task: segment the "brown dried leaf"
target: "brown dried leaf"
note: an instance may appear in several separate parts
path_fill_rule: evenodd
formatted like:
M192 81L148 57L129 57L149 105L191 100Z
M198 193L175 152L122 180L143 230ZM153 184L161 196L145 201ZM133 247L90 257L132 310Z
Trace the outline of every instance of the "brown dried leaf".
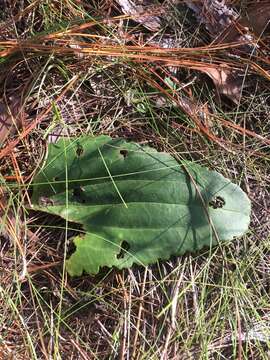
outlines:
M246 12L246 17L242 20L243 22L242 26L243 25L248 27L252 30L257 37L261 36L264 31L269 32L270 30L270 5L269 0L267 1L254 4L249 7L248 8Z
M240 99L241 95L241 90L243 83L241 78L238 72L234 72L230 69L226 68L226 66L220 66L220 68L214 68L210 67L200 68L199 70L207 74L213 81L219 94L224 95L231 99L234 103L238 103Z
M254 48L253 44L246 44L247 40L253 42L252 34L247 33L246 27L246 23L233 8L226 5L225 1L209 0L199 0L195 2L186 0L185 2L189 8L194 11L199 21L205 25L213 39L214 44L219 44L231 42L235 42L244 43L240 50L249 53ZM243 83L240 72L232 70L225 66L220 66L220 68L207 67L203 68L198 68L198 70L207 74L213 81L219 94L223 94L229 98L235 103L239 102L241 95L241 91ZM254 38L254 45L257 42Z
M8 208L8 196L7 194L1 186L0 189L0 236L3 236L7 238L12 238L12 233L16 232L15 231L16 225L16 218L12 210Z
M223 43L236 42L243 43L247 40L250 40L250 45L246 45L242 47L242 50L248 53L258 46L256 37L261 37L265 33L269 32L270 16L270 5L268 0L268 3L257 3L252 5L247 8L246 12L246 16L242 16L233 22L225 29L221 33L214 41L216 43Z
M19 99L12 96L12 97L9 98L9 103L6 102L2 99L0 99L0 147L10 134L15 134L16 130L20 128L22 124L22 110L20 113L20 101Z

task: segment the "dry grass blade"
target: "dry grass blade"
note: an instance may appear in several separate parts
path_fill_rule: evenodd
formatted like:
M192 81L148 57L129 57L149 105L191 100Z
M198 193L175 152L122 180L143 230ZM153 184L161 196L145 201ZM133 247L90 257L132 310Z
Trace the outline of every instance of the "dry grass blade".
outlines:
M44 110L42 114L29 124L25 129L20 136L8 144L5 148L0 151L0 159L8 155L21 140L22 139L26 137L37 125L37 124L41 122L46 115L52 110L54 104L51 104L48 108ZM78 77L79 76L75 76L63 91L60 96L56 99L56 103L59 101L76 81Z

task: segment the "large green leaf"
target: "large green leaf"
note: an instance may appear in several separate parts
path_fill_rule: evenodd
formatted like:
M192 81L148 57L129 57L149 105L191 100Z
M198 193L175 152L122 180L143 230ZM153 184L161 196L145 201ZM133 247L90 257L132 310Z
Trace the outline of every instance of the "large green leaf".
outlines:
M47 158L41 170L34 180L32 201L35 209L58 215L69 221L82 224L86 234L74 238L76 250L67 261L67 270L72 275L80 275L84 271L93 274L97 273L102 266L115 266L119 268L129 267L134 263L146 265L171 256L183 254L188 251L196 251L206 246L210 246L243 234L248 228L250 217L250 200L240 188L218 173L208 170L192 162L178 163L171 155L119 139L112 139L106 135L98 137L83 137L73 140L62 140L49 146Z

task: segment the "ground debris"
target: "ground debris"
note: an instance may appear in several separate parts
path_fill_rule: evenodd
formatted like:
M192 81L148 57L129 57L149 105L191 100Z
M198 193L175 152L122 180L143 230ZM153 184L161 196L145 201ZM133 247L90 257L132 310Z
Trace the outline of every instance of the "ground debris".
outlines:
M13 240L15 235L16 236L20 236L21 231L22 227L22 223L19 217L15 214L14 210L10 204L9 203L9 195L2 186L1 188L0 186L0 236L1 236L7 239Z
M248 7L246 11L246 15L241 15L233 8L226 4L226 1L208 0L202 0L197 2L189 1L185 1L186 5L195 12L196 17L200 23L204 24L212 39L213 44L237 43L240 45L236 48L226 48L229 56L249 55L254 54L259 47L258 39L267 28L270 18L270 7L269 3L263 2L254 4ZM231 99L234 103L239 103L241 96L243 85L243 81L244 71L227 69L224 68L216 69L209 68L204 71L213 81L219 93L224 95Z
M194 1L186 0L185 2L188 7L193 11L194 11L197 18L200 23L204 24L213 37L223 31L234 21L239 17L239 14L232 8L226 5L225 1L209 0L204 0Z
M149 5L145 4L142 5L140 1L136 0L132 1L133 0L117 0L118 4L120 5L122 10L126 15L130 15L133 20L137 22L142 24L143 26L149 30L154 32L159 30L161 26L161 21L160 17L155 15L151 15L151 13L155 13L157 9L154 7L148 4ZM159 8L159 12L160 14L160 10Z
M2 145L4 141L8 138L8 136L15 133L22 125L23 119L22 121L23 117L24 114L21 106L20 105L20 99L19 99L14 96L10 96L7 103L4 99L0 99L0 146Z
M232 70L225 66L221 66L216 68L210 67L200 68L200 70L208 75L213 81L216 87L218 93L226 96L232 100L236 104L240 101L241 97L241 93L243 85L243 78L241 72L236 70Z

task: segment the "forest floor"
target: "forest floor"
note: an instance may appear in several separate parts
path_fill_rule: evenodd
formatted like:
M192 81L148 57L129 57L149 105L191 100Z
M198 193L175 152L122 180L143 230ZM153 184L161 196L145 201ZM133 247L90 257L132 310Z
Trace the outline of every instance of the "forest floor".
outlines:
M270 353L270 68L269 64L270 48L270 1L217 1L213 0L183 1L76 0L26 1L0 0L0 271L0 359L169 359L270 359ZM170 153L175 157L195 161L222 174L240 186L248 195L252 204L252 217L248 232L242 237L212 249L177 257L148 266L134 266L126 270L104 269L96 276L69 277L62 265L70 242L62 219L27 210L31 199L30 183L44 157L48 143L55 143L60 137L74 137L82 134L97 135L103 134L135 141Z

